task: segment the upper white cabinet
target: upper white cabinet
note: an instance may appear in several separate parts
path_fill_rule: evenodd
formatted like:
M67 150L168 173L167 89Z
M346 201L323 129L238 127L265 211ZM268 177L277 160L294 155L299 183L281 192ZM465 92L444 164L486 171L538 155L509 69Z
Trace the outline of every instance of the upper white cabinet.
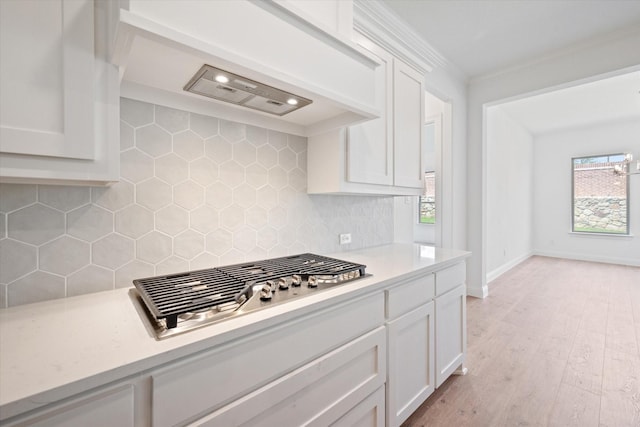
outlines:
M99 184L117 180L119 175L119 94L116 68L107 63L110 29L108 3L90 0L10 1L0 1L0 47L2 54L0 65L0 181L7 182L68 183L73 184Z
M422 146L424 117L424 83L422 73L391 54L363 36L357 36L356 41L381 64L376 71L376 106L382 112L381 117L342 129L310 137L308 149L308 193L348 193L404 195L420 195L423 188Z
M119 12L119 23L113 60L121 69L123 96L192 111L295 134L307 136L375 117L379 115L374 103L374 81L377 64L368 54L340 31L352 26L352 5L350 1L325 0L316 2L294 0L276 1L224 0L208 1L186 0L181 1L129 0ZM282 116L277 116L187 92L183 88L204 64L209 65L310 100L311 104Z

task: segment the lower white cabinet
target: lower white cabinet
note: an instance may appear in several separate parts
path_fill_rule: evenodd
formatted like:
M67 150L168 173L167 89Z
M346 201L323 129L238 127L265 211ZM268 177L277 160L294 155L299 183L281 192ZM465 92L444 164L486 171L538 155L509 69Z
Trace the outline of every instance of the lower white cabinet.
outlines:
M355 410L360 402L384 384L386 371L385 366L386 348L384 326L379 328L331 352L243 397L207 416L189 425L206 427L255 426L328 426L338 421L338 425L346 425L340 419ZM367 404L353 414L354 419L362 418L367 419L371 412L371 405Z
M435 334L436 340L435 344L436 348L436 387L438 387L455 371L464 363L466 352L466 296L465 285L461 283L458 287L435 298L435 309L436 329Z
M435 390L434 381L434 303L431 301L387 323L388 335L388 371L387 394L387 427L398 426L410 416L426 399Z
M383 385L357 405L341 418L331 425L331 427L381 427L385 426L385 387Z
M6 427L93 427L136 427L135 390L134 384L124 384L118 386L104 389L97 392L88 394L60 405L55 405L29 417L21 419L2 425Z

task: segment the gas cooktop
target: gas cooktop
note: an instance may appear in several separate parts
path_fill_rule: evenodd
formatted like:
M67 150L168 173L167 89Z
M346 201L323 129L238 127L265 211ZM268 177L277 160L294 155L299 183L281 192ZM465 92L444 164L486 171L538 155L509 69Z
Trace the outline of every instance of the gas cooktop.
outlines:
M136 279L130 293L137 307L156 338L161 339L175 335L239 315L244 314L307 295L366 276L364 265L313 254L306 253L297 255L206 269L170 275Z

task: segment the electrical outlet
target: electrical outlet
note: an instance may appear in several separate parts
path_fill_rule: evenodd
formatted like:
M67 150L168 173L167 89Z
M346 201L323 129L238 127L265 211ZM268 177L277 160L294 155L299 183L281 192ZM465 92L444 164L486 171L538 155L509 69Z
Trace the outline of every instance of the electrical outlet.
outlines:
M344 234L340 234L339 237L340 243L341 245L350 244L351 242L351 235L350 233L346 233Z

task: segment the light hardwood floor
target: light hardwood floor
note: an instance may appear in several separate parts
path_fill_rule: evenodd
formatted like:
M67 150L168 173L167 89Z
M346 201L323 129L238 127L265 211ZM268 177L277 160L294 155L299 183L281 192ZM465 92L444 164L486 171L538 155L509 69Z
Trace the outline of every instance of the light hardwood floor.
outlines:
M613 427L640 426L640 268L540 257L532 257L489 284L489 297L483 300L467 297L468 355L466 365L469 370L467 376L452 376L406 421L403 427L436 426L546 426Z

